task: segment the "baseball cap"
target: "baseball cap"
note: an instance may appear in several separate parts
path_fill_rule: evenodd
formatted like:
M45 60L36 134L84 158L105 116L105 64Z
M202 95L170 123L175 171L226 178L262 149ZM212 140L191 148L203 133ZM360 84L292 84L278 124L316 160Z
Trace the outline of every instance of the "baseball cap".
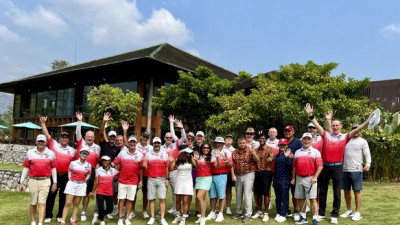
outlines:
M110 161L111 159L109 156L105 155L101 157L101 160L105 160Z
M149 132L145 131L143 132L142 132L141 136L145 137L149 137L150 136Z
M200 136L199 135L204 137L204 132L202 131L197 131L196 136Z
M47 140L46 136L42 134L40 134L36 137L36 141L42 141L46 142Z
M60 137L69 137L69 133L65 132L62 132L60 135Z
M310 123L309 122L308 127L314 127L315 129L315 125L313 123Z
M188 147L186 148L185 148L181 150L180 151L180 152L184 152L191 153L194 151Z
M283 139L279 139L278 144L279 145L284 145L282 144L288 145L288 142L286 138L281 138Z
M153 139L153 143L157 142L161 143L161 139L158 137L154 137Z
M222 137L216 137L214 141L212 142L217 143L221 143L225 144L224 138Z
M290 131L294 130L294 127L292 125L289 125L285 126L284 130L290 130Z
M230 138L234 139L234 136L231 134L227 134L225 138L231 137Z
M109 138L111 136L117 136L116 132L114 131L109 131L108 134Z
M81 148L79 151L80 153L85 152L87 152L88 155L89 153L88 149L84 148Z
M310 133L304 133L302 137L302 139L306 137L310 138L311 140L312 138L312 134Z
M131 135L130 137L129 135L128 142L133 141L137 142L137 140L135 136L133 135Z

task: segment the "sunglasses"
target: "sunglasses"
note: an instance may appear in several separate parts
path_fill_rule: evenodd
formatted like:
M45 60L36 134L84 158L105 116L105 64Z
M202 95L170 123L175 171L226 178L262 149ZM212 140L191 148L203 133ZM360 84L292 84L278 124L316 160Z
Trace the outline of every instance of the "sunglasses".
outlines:
M165 137L165 139L172 139L172 137Z
M255 134L251 133L244 133L247 135L251 135L251 136Z
M195 139L193 138L187 138L187 140L192 141Z
M86 155L87 157L88 153L86 152L80 152L80 155Z
M208 147L203 147L203 149L211 149Z
M317 129L315 127L309 126L308 129Z

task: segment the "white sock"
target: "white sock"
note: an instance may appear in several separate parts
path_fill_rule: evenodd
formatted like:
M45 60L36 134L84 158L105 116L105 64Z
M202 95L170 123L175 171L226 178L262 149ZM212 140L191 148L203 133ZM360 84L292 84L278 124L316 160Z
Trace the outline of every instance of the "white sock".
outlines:
M318 219L318 215L314 215L313 218L314 219Z
M306 219L306 213L301 212L300 215L304 218Z

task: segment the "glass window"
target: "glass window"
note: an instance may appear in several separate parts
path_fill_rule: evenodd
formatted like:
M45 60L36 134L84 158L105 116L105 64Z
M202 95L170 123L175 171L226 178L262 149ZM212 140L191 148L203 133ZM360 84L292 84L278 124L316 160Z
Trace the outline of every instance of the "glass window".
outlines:
M49 116L55 116L56 102L56 97L57 91L53 90L51 91L39 92L37 93L36 102L36 116L44 115Z
M36 93L31 93L30 95L30 99L28 113L29 117L33 117L35 116L36 102Z
M110 86L114 87L118 87L121 88L124 93L126 93L128 89L129 90L133 92L137 92L137 87L138 82L137 81L134 81L130 82L115 83L111 83Z
M142 115L145 116L147 115L148 99L149 85L149 81L146 81L145 85L144 86L143 98L142 111Z
M21 114L21 96L20 94L16 94L14 97L14 108L13 117L16 118L20 118Z
M57 100L56 115L58 116L73 115L74 111L75 90L74 88L70 88L68 89L62 90L58 90L57 93Z
M89 104L88 97L87 97L90 92L94 87L95 86L85 86L83 92L83 105L76 110L83 112L81 113L85 114L89 114L90 113L90 109Z

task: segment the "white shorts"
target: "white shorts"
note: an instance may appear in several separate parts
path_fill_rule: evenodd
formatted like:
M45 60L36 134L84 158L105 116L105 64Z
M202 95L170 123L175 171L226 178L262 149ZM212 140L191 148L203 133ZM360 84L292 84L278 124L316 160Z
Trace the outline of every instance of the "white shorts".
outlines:
M86 196L86 190L87 186L86 182L81 183L77 183L70 180L71 181L68 181L64 191L64 194L67 194L75 196L79 196L83 197Z
M130 201L134 201L135 199L137 189L137 185L130 185L119 183L118 184L118 199L128 199Z

